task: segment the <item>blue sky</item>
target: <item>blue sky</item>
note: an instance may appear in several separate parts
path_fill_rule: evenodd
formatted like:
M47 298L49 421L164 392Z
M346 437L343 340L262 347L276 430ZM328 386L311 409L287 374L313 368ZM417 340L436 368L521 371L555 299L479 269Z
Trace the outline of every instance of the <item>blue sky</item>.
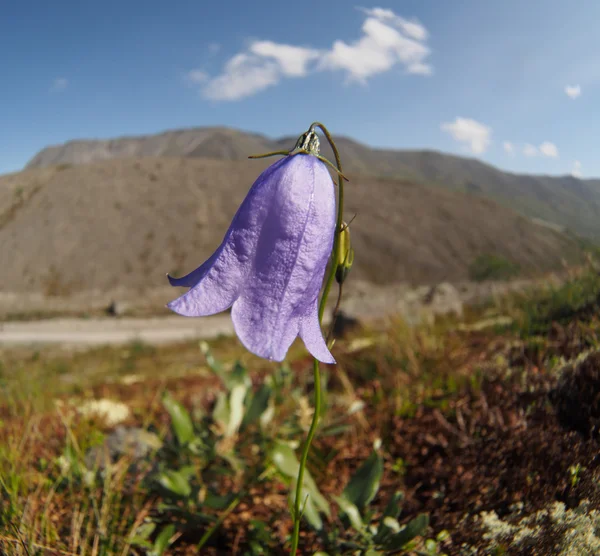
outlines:
M370 145L394 148L427 148L479 158L506 170L521 172L600 176L598 142L600 135L600 38L597 32L600 1L582 0L571 3L560 0L405 0L354 3L343 0L288 2L242 2L106 0L100 3L65 0L55 2L22 0L3 3L0 20L0 174L19 169L42 147L77 138L106 138L156 132L183 127L224 125L274 136L302 133L313 120L323 121L334 134L348 135Z

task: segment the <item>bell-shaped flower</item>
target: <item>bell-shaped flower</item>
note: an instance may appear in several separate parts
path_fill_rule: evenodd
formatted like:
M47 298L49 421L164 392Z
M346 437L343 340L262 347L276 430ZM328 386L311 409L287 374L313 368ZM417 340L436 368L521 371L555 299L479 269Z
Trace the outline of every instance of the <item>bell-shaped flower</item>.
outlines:
M312 355L323 363L335 363L324 339L318 317L318 298L333 243L336 217L336 206L334 184L324 163L312 154L293 154L282 158L264 171L257 179L234 217L221 245L207 261L191 273L181 278L169 278L171 285L189 287L189 291L167 305L172 311L185 316L204 316L219 313L231 307L231 316L236 334L247 349L258 356L275 361L282 361L295 338L299 335Z

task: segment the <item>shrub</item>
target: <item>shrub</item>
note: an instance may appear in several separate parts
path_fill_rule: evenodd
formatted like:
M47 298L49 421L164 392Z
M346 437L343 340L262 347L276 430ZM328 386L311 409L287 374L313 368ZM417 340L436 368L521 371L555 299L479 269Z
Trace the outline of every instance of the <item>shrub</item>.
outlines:
M519 265L501 256L492 254L481 254L471 264L469 270L470 279L480 282L488 280L506 280L515 276L519 273L520 269Z

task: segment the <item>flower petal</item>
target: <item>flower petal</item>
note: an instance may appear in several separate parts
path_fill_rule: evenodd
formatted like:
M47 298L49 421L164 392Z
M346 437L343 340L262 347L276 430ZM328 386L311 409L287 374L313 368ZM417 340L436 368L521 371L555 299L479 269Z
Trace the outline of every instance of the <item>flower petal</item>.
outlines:
M291 318L285 322L283 326L276 331L271 331L260 322L260 313L256 313L256 307L249 298L241 297L233 303L231 315L236 333L243 345L251 352L260 357L279 362L283 361L289 348L298 335L300 323L298 318Z
M277 182L269 212L264 222L256 248L254 264L243 290L233 306L232 318L236 332L246 347L255 354L269 359L282 360L296 335L300 332L301 323L305 315L310 312L317 299L332 246L335 226L335 194L332 180L324 164L311 155L295 155L287 158L285 163L273 177ZM333 358L326 348L327 355L320 350L324 362L332 362ZM315 326L306 324L307 334L312 340Z
M258 177L236 214L220 246L207 261L186 276L179 278L168 277L171 285L191 288L188 292L166 305L173 311L184 316L206 316L221 312L229 308L238 296L251 266L256 245L258 241L263 222L267 215L274 189L278 183L271 178L286 159L282 159L269 167Z
M335 364L336 362L328 348L324 339L321 328L319 324L318 313L318 304L316 300L311 311L303 317L300 323L300 327L299 334L309 352L317 359L324 363Z
M168 308L183 316L205 316L219 313L229 308L238 296L244 275L243 268L230 245L226 245L210 267L205 267L203 275L198 283L186 293L173 301L167 304Z
M222 250L224 243L221 244L221 245L213 255L199 267L185 276L176 279L168 274L166 274L171 286L178 287L186 287L190 288L195 286L207 273Z

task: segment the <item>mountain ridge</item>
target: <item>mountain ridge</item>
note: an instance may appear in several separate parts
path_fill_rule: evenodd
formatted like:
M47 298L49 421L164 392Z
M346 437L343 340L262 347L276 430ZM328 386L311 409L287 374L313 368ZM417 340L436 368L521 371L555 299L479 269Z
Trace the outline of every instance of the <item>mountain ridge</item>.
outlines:
M600 239L600 179L579 179L572 176L556 176L510 173L476 159L456 156L433 150L400 150L374 149L351 138L341 136L335 138L347 175L372 175L377 177L409 180L491 199L528 217L540 219L560 225L578 234L596 240ZM41 168L53 166L86 164L106 160L160 156L239 161L247 159L248 155L293 148L297 137L288 136L277 139L271 139L263 135L220 126L163 131L159 134L124 137L106 140L76 140L43 149L30 160L26 168ZM333 160L332 153L326 141L322 141L322 154Z

